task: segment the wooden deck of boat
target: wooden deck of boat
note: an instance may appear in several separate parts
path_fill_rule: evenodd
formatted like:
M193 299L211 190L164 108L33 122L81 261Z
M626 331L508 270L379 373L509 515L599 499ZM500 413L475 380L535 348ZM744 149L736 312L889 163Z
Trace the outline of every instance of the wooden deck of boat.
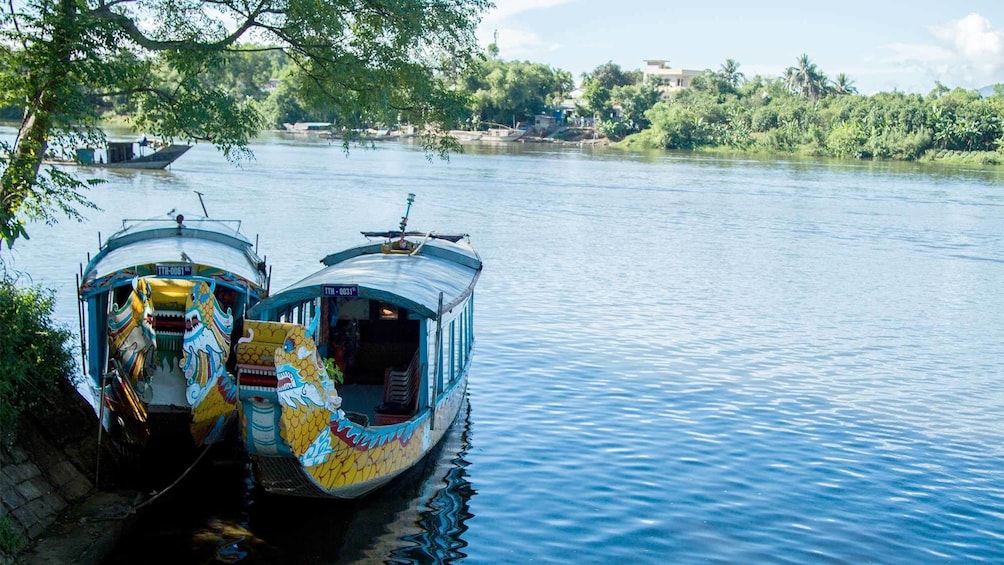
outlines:
M374 424L376 417L375 408L383 402L383 385L354 384L336 385L339 396L343 399L342 408L347 415L353 413L365 416L370 426Z

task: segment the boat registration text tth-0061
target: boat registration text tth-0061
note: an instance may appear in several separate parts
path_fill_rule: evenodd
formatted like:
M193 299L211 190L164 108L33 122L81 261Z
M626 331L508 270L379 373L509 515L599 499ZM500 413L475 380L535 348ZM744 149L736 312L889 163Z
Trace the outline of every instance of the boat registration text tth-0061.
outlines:
M193 275L193 269L191 265L172 265L156 264L156 276L161 277L189 277Z

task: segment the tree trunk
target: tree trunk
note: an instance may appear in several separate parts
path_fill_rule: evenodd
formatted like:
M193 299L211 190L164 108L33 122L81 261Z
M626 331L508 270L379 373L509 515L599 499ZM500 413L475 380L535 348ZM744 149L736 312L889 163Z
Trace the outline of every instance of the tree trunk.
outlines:
M57 107L56 94L60 81L68 80L69 69L76 25L77 8L75 0L60 0L58 10L47 17L47 25L51 30L50 40L28 45L26 49L39 50L48 55L49 64L42 68L29 71L29 82L34 84L35 91L28 101L23 120L6 168L0 178L0 241L5 241L9 248L20 237L28 237L24 227L25 202L37 195L38 176L43 158L48 148L48 140L53 121L53 113Z

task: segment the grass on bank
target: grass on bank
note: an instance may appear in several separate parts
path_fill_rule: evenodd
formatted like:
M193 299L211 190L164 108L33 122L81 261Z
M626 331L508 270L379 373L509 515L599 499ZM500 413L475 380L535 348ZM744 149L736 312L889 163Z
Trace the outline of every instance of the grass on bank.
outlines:
M15 555L21 548L22 542L22 538L17 529L7 515L0 519L0 553L8 555ZM0 556L0 561L2 561L2 556Z

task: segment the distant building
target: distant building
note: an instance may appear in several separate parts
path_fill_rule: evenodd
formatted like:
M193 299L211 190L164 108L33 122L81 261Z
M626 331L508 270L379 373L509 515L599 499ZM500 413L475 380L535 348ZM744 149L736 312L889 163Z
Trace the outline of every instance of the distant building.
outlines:
M558 118L553 115L539 114L534 117L534 122L530 129L533 132L537 135L545 135L557 128Z
M279 79L275 78L271 78L262 86L262 90L266 92L270 92L276 90L279 84Z
M668 97L674 91L690 87L693 78L701 75L704 71L678 68L671 68L667 66L668 61L656 59L645 60L646 65L643 71L643 76L644 80L654 79L658 85L658 88L661 92L663 98Z

